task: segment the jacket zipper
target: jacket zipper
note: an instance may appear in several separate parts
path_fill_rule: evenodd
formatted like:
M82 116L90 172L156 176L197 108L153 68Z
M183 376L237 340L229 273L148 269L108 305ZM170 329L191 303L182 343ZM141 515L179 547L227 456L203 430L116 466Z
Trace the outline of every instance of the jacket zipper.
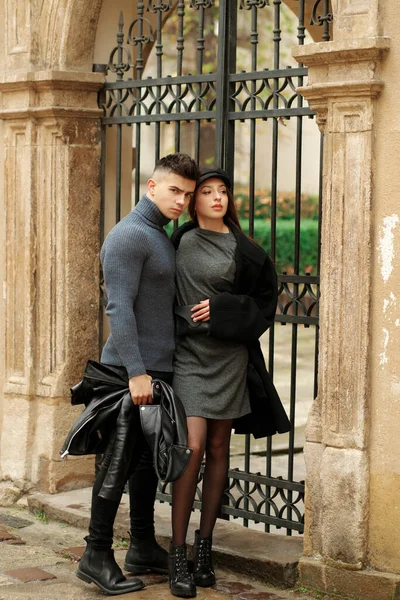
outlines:
M95 418L100 411L110 407L106 406L100 408L92 415L85 420L71 438L68 445L67 449L61 454L61 458L64 459L69 453L69 449L72 443L72 442L76 436L87 423L91 420Z

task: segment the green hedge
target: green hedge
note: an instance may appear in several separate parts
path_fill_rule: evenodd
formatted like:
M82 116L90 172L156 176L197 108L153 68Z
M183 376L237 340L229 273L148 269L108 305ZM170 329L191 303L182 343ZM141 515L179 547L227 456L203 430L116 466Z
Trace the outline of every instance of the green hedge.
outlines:
M295 220L278 219L276 226L276 267L278 272L285 271L292 274L294 265ZM310 219L302 219L300 225L300 273L310 272L315 275L317 270L318 246L318 221ZM254 238L256 242L264 248L267 253L270 253L270 248L271 232L270 221L258 218L254 222ZM248 219L241 219L241 225L244 231L248 234ZM170 236L174 228L171 221L166 228Z
M276 267L278 272L285 271L289 273L293 273L295 249L295 219L289 220L277 220L276 227ZM315 275L317 271L318 249L318 221L306 219L300 221L300 273L310 272ZM270 253L271 233L271 227L270 222L263 219L255 219L254 224L254 240L263 247L266 252ZM241 224L244 231L248 234L248 220L241 219Z
M278 192L276 199L276 215L278 220L284 219L289 220L294 219L296 212L296 201L294 193L282 192ZM270 190L264 189L256 189L254 195L254 204L253 208L255 218L262 218L267 219L271 218L272 206L272 199ZM319 208L319 198L315 195L301 194L300 211L301 219L307 219L318 220ZM236 185L234 197L239 218L246 219L249 217L250 204L249 200L248 189Z

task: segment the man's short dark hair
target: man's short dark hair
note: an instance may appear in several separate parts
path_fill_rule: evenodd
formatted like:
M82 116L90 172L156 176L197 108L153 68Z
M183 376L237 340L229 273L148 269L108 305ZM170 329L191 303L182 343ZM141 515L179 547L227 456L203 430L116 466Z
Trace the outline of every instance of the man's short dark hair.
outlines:
M154 169L154 173L157 171L162 171L170 173L174 173L183 177L183 178L195 181L199 178L200 174L198 167L194 160L189 155L182 153L173 153L175 154L170 154L158 160Z

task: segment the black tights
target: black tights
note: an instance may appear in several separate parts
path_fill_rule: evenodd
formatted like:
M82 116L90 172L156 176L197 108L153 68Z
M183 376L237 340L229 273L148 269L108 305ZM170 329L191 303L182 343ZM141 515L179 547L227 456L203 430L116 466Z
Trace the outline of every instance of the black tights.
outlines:
M138 407L134 407L137 412L132 433L132 458L128 471L129 485L131 534L137 539L148 539L154 537L154 505L158 481L155 473L152 453L142 432ZM111 548L113 540L113 529L115 519L122 496L122 492L117 500L108 500L101 498L99 494L111 460L112 452L105 455L95 480L92 493L91 518L89 528L89 535L87 539L91 544L99 549L106 549ZM154 378L162 379L168 383L172 382L172 374L165 373L147 372Z
M206 453L205 467L202 490L202 504L200 526L200 537L209 537L212 533L219 513L221 500L225 488L229 457L229 450L232 420L221 420L207 419L200 417L188 417L188 446L194 450L189 464L180 479L174 482L172 498L172 531L174 544L181 545L185 543L190 516L197 486L198 476L204 453Z

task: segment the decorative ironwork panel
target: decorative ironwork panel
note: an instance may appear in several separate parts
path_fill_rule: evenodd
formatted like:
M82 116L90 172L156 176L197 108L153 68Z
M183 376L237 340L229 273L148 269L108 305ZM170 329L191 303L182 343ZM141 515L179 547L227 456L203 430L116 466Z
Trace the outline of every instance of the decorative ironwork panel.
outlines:
M237 469L230 469L228 473L228 483L224 497L224 502L221 507L221 515L236 518L242 518L258 523L284 528L288 526L288 518L290 514L290 529L302 533L304 529L304 514L303 510L304 496L304 481L298 482L285 481L282 477L272 478L264 476L259 473L251 473ZM171 484L160 484L158 495L159 500L169 502L171 497ZM203 477L203 469L199 479L199 484L194 502L194 508L200 510L202 501L201 484Z
M329 0L312 0L310 23L305 22L305 0L297 0L297 14L290 11L282 0L177 0L148 0L137 3L135 19L126 27L121 13L118 24L116 45L110 52L108 64L101 67L108 75L98 103L103 108L102 199L102 237L139 199L155 161L163 154L173 151L188 152L201 166L214 165L225 167L235 182L235 198L244 229L267 249L279 272L279 298L276 323L262 343L271 377L285 389L282 393L292 424L292 430L284 442L252 442L248 435L230 452L235 468L231 468L221 511L226 517L242 518L245 526L251 521L264 524L266 532L272 527L284 527L288 533L303 531L304 480L296 465L302 449L297 432L301 432L305 412L302 395L306 380L311 381L310 398L317 393L319 267L319 239L322 139L308 151L306 141L310 138L311 124L314 138L319 135L310 109L296 90L305 84L307 69L292 60L290 49L293 45L306 43L309 27L323 27L322 40L329 40L332 20ZM306 331L313 355L308 354L307 376L299 372L302 359L301 337ZM108 218L105 206L111 196L115 199L115 219ZM280 384L279 364L289 357L285 382ZM160 486L158 498L170 502L169 486ZM315 233L313 249L304 250L311 231ZM281 331L285 332L287 346L284 352L279 349ZM194 508L201 505L201 475ZM281 257L285 244L290 246L290 258Z
M209 118L215 118L216 97L215 80L213 75L205 75L200 79L194 76L159 78L137 81L117 82L108 86L105 100L102 106L104 113L103 124L129 124L141 122L149 123L157 121L170 122L180 120L195 120Z

